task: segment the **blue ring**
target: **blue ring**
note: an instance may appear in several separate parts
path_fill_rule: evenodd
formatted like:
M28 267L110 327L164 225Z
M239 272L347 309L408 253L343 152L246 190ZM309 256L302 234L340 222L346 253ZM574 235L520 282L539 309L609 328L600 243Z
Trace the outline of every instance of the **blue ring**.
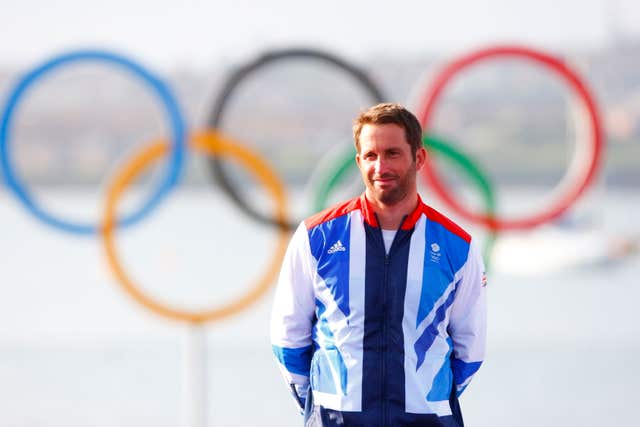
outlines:
M150 197L139 210L119 220L119 226L126 226L136 223L145 217L178 182L182 171L186 136L184 119L177 103L168 86L140 65L124 57L114 53L100 50L77 50L53 57L24 75L13 88L4 109L0 126L0 164L7 184L25 207L41 221L63 231L78 234L96 234L101 227L92 224L76 223L59 218L47 212L38 205L23 183L19 180L9 160L8 142L11 134L12 119L19 100L29 87L48 72L68 64L81 61L94 61L103 62L120 67L132 73L150 87L159 98L165 108L171 123L171 141L170 162L167 166L166 174L159 187Z

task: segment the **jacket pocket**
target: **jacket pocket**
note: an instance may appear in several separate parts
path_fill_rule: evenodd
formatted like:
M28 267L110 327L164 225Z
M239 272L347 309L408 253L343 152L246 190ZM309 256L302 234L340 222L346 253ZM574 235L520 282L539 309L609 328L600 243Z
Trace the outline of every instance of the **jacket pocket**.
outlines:
M330 348L328 349L319 349L314 353L311 364L310 377L310 381L312 389L320 392L333 394L344 395L346 390L347 376L346 368L341 355L337 348Z

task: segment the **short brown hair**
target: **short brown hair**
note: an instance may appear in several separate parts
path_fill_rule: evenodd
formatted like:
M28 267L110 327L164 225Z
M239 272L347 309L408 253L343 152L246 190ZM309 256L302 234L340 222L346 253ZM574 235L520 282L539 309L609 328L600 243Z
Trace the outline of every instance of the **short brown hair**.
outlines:
M411 148L415 160L417 150L422 146L422 131L420 123L414 115L400 104L394 103L380 103L360 113L354 121L353 128L353 133L355 145L358 153L360 149L359 139L363 126L367 124L394 124L398 125L404 129L406 139Z

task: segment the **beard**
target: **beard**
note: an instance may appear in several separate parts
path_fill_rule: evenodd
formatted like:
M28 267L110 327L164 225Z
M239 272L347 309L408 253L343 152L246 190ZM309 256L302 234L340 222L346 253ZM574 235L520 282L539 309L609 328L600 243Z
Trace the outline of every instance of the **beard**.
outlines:
M417 172L415 162L410 169L408 169L404 175L384 174L382 176L378 177L367 178L366 185L370 193L376 200L385 205L394 205L405 199L410 191L415 187L416 174ZM391 188L383 189L376 187L374 178L394 178L396 185Z

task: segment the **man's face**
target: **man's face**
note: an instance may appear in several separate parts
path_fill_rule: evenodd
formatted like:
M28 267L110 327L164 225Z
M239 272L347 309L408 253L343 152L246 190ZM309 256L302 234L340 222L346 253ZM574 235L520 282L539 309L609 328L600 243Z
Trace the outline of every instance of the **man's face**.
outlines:
M417 151L415 161L412 155L411 148L407 141L404 129L397 124L367 124L362 127L359 140L360 148L356 156L356 161L361 172L363 180L366 186L366 193L369 199L385 205L394 205L401 201L408 195L416 192L416 173L423 165L426 158L426 151L422 147Z

